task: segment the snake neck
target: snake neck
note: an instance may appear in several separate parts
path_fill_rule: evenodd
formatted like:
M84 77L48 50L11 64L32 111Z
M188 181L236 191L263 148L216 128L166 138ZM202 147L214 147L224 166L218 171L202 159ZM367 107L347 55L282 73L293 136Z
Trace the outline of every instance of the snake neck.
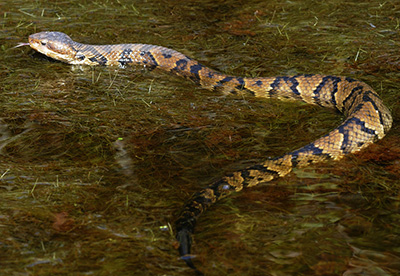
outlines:
M124 68L129 65L138 65L151 70L157 68L191 80L207 89L212 89L218 87L222 90L226 90L230 92L240 87L242 82L240 81L237 82L237 87L230 81L235 78L228 76L205 66L185 55L177 51L165 47L147 44L126 44L104 45L94 45L82 44L74 41L71 45L75 51L73 60L68 63L73 64L96 65L111 66L118 66Z

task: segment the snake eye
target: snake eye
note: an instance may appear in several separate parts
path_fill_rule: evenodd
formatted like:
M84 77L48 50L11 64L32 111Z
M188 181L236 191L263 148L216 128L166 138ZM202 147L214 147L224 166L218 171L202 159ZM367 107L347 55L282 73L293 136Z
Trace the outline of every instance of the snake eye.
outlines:
M46 43L48 42L44 41L40 41L40 42L42 46L46 46Z

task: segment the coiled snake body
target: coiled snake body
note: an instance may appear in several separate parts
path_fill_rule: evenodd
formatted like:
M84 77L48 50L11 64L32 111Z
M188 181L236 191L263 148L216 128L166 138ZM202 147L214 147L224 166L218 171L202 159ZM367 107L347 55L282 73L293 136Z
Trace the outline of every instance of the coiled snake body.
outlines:
M295 167L301 167L331 159L338 160L347 154L356 152L366 147L377 140L383 138L391 127L392 119L390 112L374 90L365 83L347 77L311 74L291 76L256 78L245 78L226 75L206 67L194 60L174 50L159 46L143 44L91 45L77 43L64 33L56 32L42 32L34 34L29 37L29 43L32 48L52 58L71 64L102 65L112 65L125 66L129 64L137 64L152 68L157 67L192 80L207 89L220 89L227 93L248 93L257 97L276 98L286 100L297 100L312 104L336 109L344 114L346 118L342 124L324 136L309 144L299 149L275 158L266 160L262 163L227 175L218 181L198 192L186 204L176 224L177 238L180 243L180 254L190 267L195 268L190 258L191 238L197 218L211 205L221 198L226 196L233 191L239 191L246 187L254 186L286 175Z

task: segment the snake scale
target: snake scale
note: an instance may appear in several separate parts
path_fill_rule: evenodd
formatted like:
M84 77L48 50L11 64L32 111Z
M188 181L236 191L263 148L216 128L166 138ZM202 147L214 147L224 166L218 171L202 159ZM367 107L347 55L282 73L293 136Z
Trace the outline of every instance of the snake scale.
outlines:
M335 109L344 114L345 118L344 122L326 135L299 149L275 158L269 159L259 164L229 174L193 195L191 199L186 203L176 223L177 239L180 244L179 250L182 259L199 274L202 274L193 265L190 254L191 249L192 235L198 217L208 208L218 200L233 192L287 175L295 167L304 167L308 165L329 160L338 160L347 154L356 152L384 137L391 127L392 123L392 118L388 109L373 89L365 83L348 77L325 75L303 74L305 75L256 78L237 77L224 74L211 69L175 50L155 45L140 44L92 45L83 44L73 41L68 35L58 32L41 32L29 36L29 45L37 51L54 59L71 64L118 66L124 67L129 64L136 64L151 68L159 68L191 80L207 89L217 89L227 93L237 94L244 93L259 97L302 101L307 103Z

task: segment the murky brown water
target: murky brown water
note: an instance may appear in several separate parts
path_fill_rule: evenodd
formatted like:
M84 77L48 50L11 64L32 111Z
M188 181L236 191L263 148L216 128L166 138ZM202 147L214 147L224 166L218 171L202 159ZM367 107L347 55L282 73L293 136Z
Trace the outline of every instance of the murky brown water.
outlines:
M187 81L160 71L149 72L139 68L128 69L76 67L44 59L28 47L12 49L19 42L26 42L29 34L40 31L53 30L65 32L77 41L91 44L137 42L161 45L178 50L213 68L231 74L245 76L268 76L302 73L315 73L344 75L365 81L376 89L393 112L394 126L386 138L363 152L340 161L296 171L286 178L238 194L219 203L200 219L195 237L194 252L198 266L208 275L393 275L400 274L400 154L398 125L400 94L400 4L396 1L219 1L63 1L6 1L0 4L0 246L0 275L188 275L192 273L178 257L172 225L184 201L195 191L228 172L299 147L326 133L338 124L340 116L313 106L222 95L202 89Z

